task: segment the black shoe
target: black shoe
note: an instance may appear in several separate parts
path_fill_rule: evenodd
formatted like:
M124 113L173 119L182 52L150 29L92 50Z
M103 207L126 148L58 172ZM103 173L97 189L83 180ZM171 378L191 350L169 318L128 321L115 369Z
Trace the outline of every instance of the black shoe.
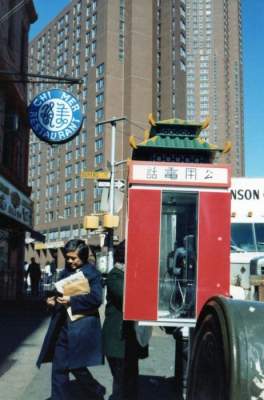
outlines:
M95 388L89 391L88 395L89 395L88 399L91 400L104 400L104 396L106 393L106 389L103 385L99 384Z
M103 385L99 384L98 385L98 386L96 390L96 394L103 396L106 394L106 389Z

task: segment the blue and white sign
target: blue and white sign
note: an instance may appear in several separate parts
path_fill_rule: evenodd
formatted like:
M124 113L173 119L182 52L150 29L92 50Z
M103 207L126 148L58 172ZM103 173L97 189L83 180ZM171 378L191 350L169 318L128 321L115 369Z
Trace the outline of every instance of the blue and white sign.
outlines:
M81 128L83 120L80 103L78 101L71 93L58 89L52 89L47 91L42 92L35 97L28 108L30 126L40 140L53 144L60 144L65 143L73 139L79 132Z

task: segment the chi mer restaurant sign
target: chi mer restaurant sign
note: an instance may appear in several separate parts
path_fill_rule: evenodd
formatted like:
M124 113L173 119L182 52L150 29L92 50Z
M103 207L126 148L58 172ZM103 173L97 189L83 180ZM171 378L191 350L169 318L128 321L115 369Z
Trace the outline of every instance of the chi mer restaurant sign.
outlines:
M18 190L10 183L1 176L0 177L0 214L3 214L17 221L30 228L32 228L33 223L32 218L33 213L32 210L32 201L20 191Z
M29 106L28 110L30 126L40 140L53 144L60 144L65 143L73 139L79 132L81 128L83 120L83 117L80 104L76 98L70 93L60 89L52 89L47 91L42 92L35 97Z

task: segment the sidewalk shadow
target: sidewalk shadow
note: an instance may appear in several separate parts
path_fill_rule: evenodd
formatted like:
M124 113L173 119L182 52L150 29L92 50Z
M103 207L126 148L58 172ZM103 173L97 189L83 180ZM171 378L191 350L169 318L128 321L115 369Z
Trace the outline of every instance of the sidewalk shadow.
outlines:
M139 378L139 400L144 400L147 398L153 400L178 400L176 397L176 383L174 377L167 378L158 376L141 375Z
M142 376L142 374L139 378L139 396L137 400L143 400L147 399L156 400L179 400L176 396L175 382L175 378L167 378L156 376ZM68 395L66 400L94 400L94 398L87 397L87 395L81 389L77 381L76 380L72 380L69 385L68 390ZM105 400L107 400L109 396L105 395ZM44 400L52 400L50 397Z
M70 381L70 382L67 386L67 393L64 398L64 400L93 400L95 399L94 395L93 397L88 396L81 388L79 383L74 379ZM44 400L52 400L52 398L50 397L46 399ZM107 396L104 398L107 399Z
M0 377L17 361L15 360L8 359L9 355L15 351L35 330L37 330L44 320L49 316L44 305L44 302L40 299L21 299L17 301L9 302L0 301L0 339L1 343L0 352ZM30 343L25 343L24 346L34 346Z

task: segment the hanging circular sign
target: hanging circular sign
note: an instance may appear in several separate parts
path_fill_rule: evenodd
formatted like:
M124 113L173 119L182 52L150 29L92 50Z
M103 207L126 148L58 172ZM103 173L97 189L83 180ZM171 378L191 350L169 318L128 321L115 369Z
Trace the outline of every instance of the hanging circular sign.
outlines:
M81 128L83 120L80 103L78 101L71 93L58 89L53 89L42 92L35 97L29 106L28 109L29 120L30 126L40 140L53 144L63 144L73 139L79 132Z

